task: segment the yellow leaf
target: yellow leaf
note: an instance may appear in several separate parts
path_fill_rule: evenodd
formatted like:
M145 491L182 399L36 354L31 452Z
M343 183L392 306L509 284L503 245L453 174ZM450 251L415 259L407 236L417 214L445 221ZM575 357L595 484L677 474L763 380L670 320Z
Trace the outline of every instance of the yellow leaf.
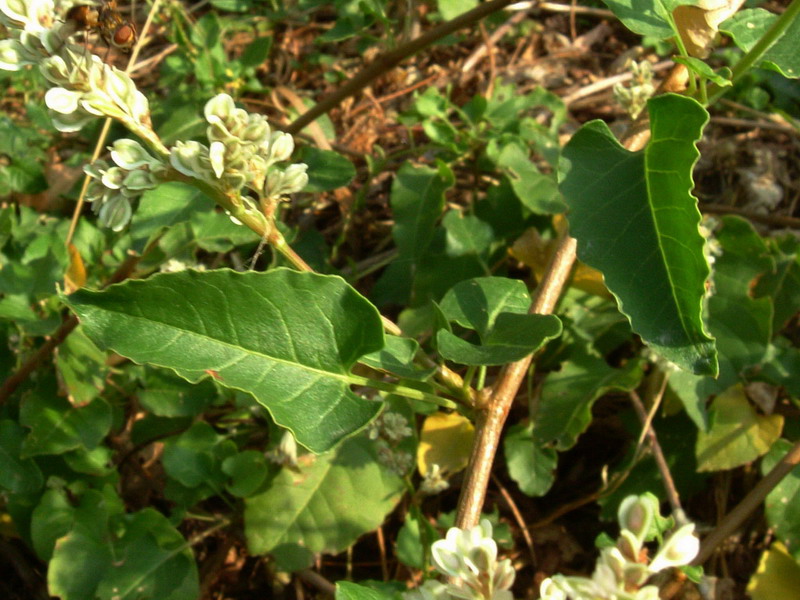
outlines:
M781 434L784 421L783 416L778 414L762 415L750 404L741 385L734 385L718 395L713 401L710 412L710 424L708 432L699 431L696 444L697 471L712 471L734 468L749 463L765 454Z
M753 600L770 600L796 598L800 587L800 565L788 552L784 545L779 542L775 542L770 549L763 553L757 570L748 583L747 591Z
M81 256L77 248L71 242L68 246L69 261L69 266L65 276L65 292L69 294L84 286L86 281L86 270Z
M474 436L474 427L468 419L457 413L448 413L438 412L427 417L422 427L417 454L418 470L424 477L434 464L438 465L444 474L453 474L463 469L467 466Z
M695 6L683 5L676 7L673 12L673 17L687 52L691 56L702 58L707 56L721 23L735 14L742 5L745 0L702 0Z

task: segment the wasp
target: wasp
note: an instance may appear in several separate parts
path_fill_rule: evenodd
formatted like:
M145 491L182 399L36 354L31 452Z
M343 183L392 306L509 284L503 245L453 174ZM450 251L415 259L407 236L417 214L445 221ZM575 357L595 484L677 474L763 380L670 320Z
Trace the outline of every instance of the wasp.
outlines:
M92 5L73 5L66 14L66 20L73 23L76 30L96 31L107 44L124 51L129 51L137 39L137 33L134 24L124 18L117 9L116 0L106 0L100 6Z

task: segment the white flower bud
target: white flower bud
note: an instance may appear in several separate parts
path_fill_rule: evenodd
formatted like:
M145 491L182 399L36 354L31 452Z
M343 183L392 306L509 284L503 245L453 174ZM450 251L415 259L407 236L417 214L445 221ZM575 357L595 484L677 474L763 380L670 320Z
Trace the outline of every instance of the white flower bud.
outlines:
M691 523L681 527L671 535L669 539L665 541L650 564L649 569L651 573L655 573L667 568L671 567L687 565L692 561L699 551L699 540L694 534L695 523Z
M221 178L225 170L225 144L219 141L215 141L210 144L209 151L209 157L212 170L217 178Z
M59 85L63 85L69 82L69 79L71 70L67 65L65 61L61 56L55 55L43 59L39 64L39 68L42 75L52 83Z
M45 95L45 103L48 108L60 114L69 115L79 110L79 102L82 95L78 92L73 92L59 87L49 88Z
M170 152L170 162L171 166L181 173L191 177L204 178L206 174L210 174L210 169L203 168L202 164L206 161L208 161L209 149L203 145L195 141L183 142L179 140Z
M294 143L293 138L290 134L282 132L276 132L270 137L269 158L271 162L278 162L288 160L294 149Z
M639 543L637 546L641 546L648 534L654 518L659 509L657 501L655 497L649 494L644 494L640 496L630 496L624 499L618 510L618 520L621 528L629 531L638 539Z
M54 126L57 130L65 133L69 133L78 131L87 123L95 118L80 111L69 114L62 114L51 110L49 115Z
M116 165L127 170L137 169L144 166L152 166L159 163L155 158L151 156L139 142L129 139L119 139L114 142L111 147L111 157Z
M0 69L11 71L17 71L27 64L32 64L25 57L25 52L23 47L17 40L11 39L0 40Z
M129 200L120 195L115 195L103 204L99 211L98 219L101 225L109 228L115 231L121 231L127 224L130 220L132 213L132 209Z
M103 172L101 179L104 186L113 190L117 190L122 188L126 173L124 170L118 167L111 167Z
M233 99L227 94L221 93L209 100L204 107L204 114L208 123L217 123L225 120L235 111L235 105Z
M142 192L156 187L157 183L150 172L139 169L129 172L123 182L124 189L129 190L132 192L131 196L137 196Z
M287 195L292 193L301 191L308 183L308 179L307 170L308 166L304 163L297 163L289 166L284 173L284 178L282 186L282 195Z

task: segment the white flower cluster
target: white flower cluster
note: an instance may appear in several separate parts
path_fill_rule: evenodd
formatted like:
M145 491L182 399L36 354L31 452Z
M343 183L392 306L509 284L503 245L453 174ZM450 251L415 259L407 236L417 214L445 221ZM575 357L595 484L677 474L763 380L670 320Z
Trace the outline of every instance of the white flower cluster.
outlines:
M111 149L112 165L103 160L86 167L85 171L93 180L86 198L93 203L101 224L118 231L126 226L132 215L132 201L161 182L190 177L238 220L263 225L279 199L303 188L308 183L307 164L293 164L283 168L276 164L288 160L294 148L293 136L280 132L272 132L265 118L236 108L231 96L220 94L205 105L209 146L194 141L180 142L168 150L152 128L148 101L129 76L69 40L79 30L74 20L57 18L53 0L0 0L0 23L8 30L10 38L0 41L0 69L19 70L27 66L36 66L53 86L46 92L45 101L56 129L66 132L77 131L90 120L99 117L109 117L119 121L145 142L157 156L152 156L140 143L130 140L118 140ZM259 207L249 195L257 196Z
M207 135L209 146L194 141L177 143L170 153L170 163L178 171L188 176L206 181L227 194L238 193L243 187L252 190L262 201L275 200L302 189L308 183L307 165L300 163L291 165L284 169L277 168L276 163L288 160L294 148L292 135L281 132L272 132L265 118L236 107L232 98L225 94L220 94L207 102L204 112L208 124Z
M98 214L100 224L115 231L120 231L126 226L132 216L132 207L131 202L148 190L153 189L164 179L167 168L164 162L150 155L138 142L128 139L119 139L110 147L112 160L116 166L110 166L106 161L100 160L86 166L83 170L93 179L87 191L86 199L92 202L94 212Z
M75 132L97 116L108 116L119 120L138 133L141 128L150 129L149 106L147 100L127 74L112 66L104 63L99 57L89 53L81 46L69 42L70 37L76 33L75 23L61 20L56 14L53 0L0 0L0 22L8 31L9 38L0 42L0 69L15 71L34 64L53 86L45 95L45 102L50 111L54 126L62 132Z
M644 542L654 538L657 532L656 521L661 518L658 512L658 501L652 494L646 494L641 496L630 496L624 500L618 511L621 532L616 544L611 547L603 548L591 578L556 575L543 581L540 588L542 600L659 600L659 589L653 585L643 585L652 575L666 568L688 565L699 551L699 540L694 534L694 524L687 524L676 530L661 546L652 560L648 561Z
M480 524L469 529L450 528L444 540L439 540L432 545L432 556L434 565L440 573L455 579L460 583L445 584L437 581L429 580L421 587L404 594L405 600L449 600L453 599L474 600L512 600L513 596L510 590L515 578L515 571L509 559L497 560L498 551L496 542L492 539L492 524L484 518Z

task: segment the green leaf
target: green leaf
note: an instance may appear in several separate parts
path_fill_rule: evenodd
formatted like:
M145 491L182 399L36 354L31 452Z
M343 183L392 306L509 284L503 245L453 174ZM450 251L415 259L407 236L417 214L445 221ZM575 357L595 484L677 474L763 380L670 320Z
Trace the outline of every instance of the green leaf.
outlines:
M472 215L465 215L458 211L449 211L442 220L442 224L446 232L446 245L447 253L452 256L474 255L479 256L484 256L494 239L493 231L490 225Z
M166 417L193 417L198 415L214 402L217 396L217 392L213 382L206 380L194 385L188 383L183 379L163 369L146 368L142 390L138 394L138 399L142 406L155 415Z
M247 450L225 459L222 464L222 471L232 479L226 487L231 494L240 497L246 497L252 494L259 488L266 478L268 469L264 453L253 450Z
M223 461L236 454L236 447L233 442L216 433L210 425L204 422L197 422L188 430L180 435L168 438L165 442L162 462L166 473L187 488L207 486L215 493L219 493L225 478L222 468Z
M761 277L775 269L775 264L765 243L748 221L738 217L726 216L721 219L722 226L716 231L716 239L723 252L715 259L714 280L716 292L708 301L709 327L716 337L721 358L719 382L726 388L740 380L741 374L750 368L761 364L767 352L772 334L772 302L769 297L753 298L752 291Z
M677 5L697 5L697 0L602 0L623 23L628 29L643 36L654 37L658 39L665 39L674 35L668 16Z
M413 361L415 356L419 350L419 344L414 339L386 335L386 345L380 350L362 357L361 362L373 368L391 373L404 378L419 380L426 380L435 371L434 367L427 369L416 366Z
M152 238L164 229L179 223L191 220L194 213L199 211L204 212L213 210L214 202L196 188L179 182L169 182L160 185L156 188L145 192L131 221L130 232L133 239L133 247L137 253L141 253Z
M674 62L685 65L695 73L712 82L722 87L732 86L732 82L730 78L730 70L727 71L728 78L724 74L715 72L705 61L692 57L677 56L673 58Z
M730 35L738 47L747 52L755 45L772 26L779 16L761 8L742 10L720 25L720 30ZM800 18L794 18L787 29L766 52L762 59L762 65L777 71L786 77L795 79L800 77Z
M78 314L89 336L99 344L137 361L170 368L193 383L211 374L221 385L251 393L271 413L277 423L291 430L299 442L315 452L324 452L365 425L380 411L380 404L361 399L349 390L349 370L360 357L384 346L380 315L374 307L340 278L278 269L265 273L239 273L228 270L203 272L189 271L156 275L145 281L131 281L110 287L102 292L79 291L64 300Z
M416 510L411 507L397 536L396 547L398 560L403 564L414 569L425 569L428 552L431 543L439 538L439 534L427 519Z
M228 215L212 210L210 211L194 211L191 218L191 226L195 241L200 248L209 252L228 252L236 246L240 246L248 244L257 244L261 238L249 228L233 223Z
M395 223L392 233L398 252L397 257L389 266L376 284L372 294L377 304L384 304L388 302L407 303L411 295L414 283L415 275L433 240L436 223L441 216L444 205L444 192L453 185L454 177L449 168L443 165L438 169L427 167L417 167L406 162L399 170L392 186L391 197L391 205Z
M603 272L607 286L618 300L621 311L629 317L633 329L657 352L682 368L698 374L716 374L718 370L716 350L703 325L701 311L709 269L703 254L704 241L698 230L700 215L690 191L693 186L691 172L698 155L695 145L708 118L706 111L695 100L668 93L649 101L652 136L644 151L630 153L618 143L604 122L596 121L584 125L564 148L560 167L561 189L570 206L570 232L578 239L578 254L582 261Z
M561 322L556 316L528 314L531 299L524 284L520 281L497 277L487 277L463 281L452 288L443 299L441 309L448 320L477 331L481 339L481 345L473 344L446 330L438 330L436 339L439 352L446 359L469 365L499 365L521 359L535 351L548 340L558 336L561 332Z
M48 562L51 558L57 539L67 534L73 527L75 509L64 489L48 489L42 496L33 511L31 519L31 538L35 552L40 559Z
M503 439L503 444L505 459L510 477L516 482L522 492L532 497L543 496L551 487L555 478L555 471L557 464L557 454L555 449L543 447L535 441L532 425L518 424L510 427Z
M437 0L437 5L443 19L450 20L476 7L478 4L478 0Z
M85 493L85 501L75 513L75 524L68 534L58 540L48 570L48 591L64 600L85 600L89 598L101 600L195 600L199 595L198 575L193 555L186 541L162 514L150 508L128 515L120 513L121 507L107 508L97 492Z
M304 146L296 160L308 164L308 171L309 181L304 191L313 193L332 190L349 184L355 175L355 168L351 161L336 152L318 149L311 146Z
M542 174L529 157L530 151L523 145L521 140L512 138L501 143L492 138L487 148L487 154L508 178L514 191L519 199L528 209L537 214L551 214L563 212L566 208L559 194L555 176Z
M354 438L345 442L336 452L314 457L308 456L300 462L305 465L298 474L285 468L272 480L266 492L245 499L245 532L251 552L258 554L271 552L281 565L292 570L303 568L315 553L338 553L350 546L358 537L378 527L396 504L404 490L402 479L382 466L378 460L374 443L363 438Z
M27 494L35 492L40 489L44 482L43 476L39 468L33 459L21 457L24 435L24 429L12 420L0 420L0 488L4 489L13 494Z
M88 404L80 406L73 404L67 399L48 392L49 390L29 394L21 405L20 414L20 424L30 428L30 432L23 444L23 456L31 456L49 454L61 454L81 447L92 449L98 445L109 431L112 423L111 407L103 397L96 397Z
M340 581L336 583L336 592L335 596L336 600L392 600L394 596L366 586L346 581Z
M696 448L698 471L709 471L731 469L749 463L765 454L780 436L783 426L783 416L778 414L768 415L760 415L748 401L741 386L737 385L720 394L714 399L710 413L710 425L708 433L699 432Z
M768 525L796 559L800 560L800 514L796 508L800 499L800 466L795 466L769 493L765 501L765 513ZM761 463L761 471L764 476L774 468L778 462L784 458L794 445L786 439L779 439L771 446Z
M77 405L85 405L95 398L105 387L105 377L108 371L105 354L86 336L80 326L71 333L61 345L56 356L56 365L63 381L69 391L69 395L72 402Z
M534 435L539 443L554 443L554 447L559 450L567 450L575 444L579 435L584 432L591 422L591 407L596 400L610 391L631 391L638 386L643 374L641 361L630 361L623 369L614 369L608 366L604 359L587 350L583 345L576 344L568 362L563 365L561 370L548 375L541 392L542 401L535 416Z
M273 36L262 36L252 41L244 50L239 60L243 66L250 67L257 67L266 61L272 46Z
M778 332L789 324L790 319L796 314L797 308L800 304L800 242L791 233L778 238L766 239L771 254L776 262L775 267L762 275L756 283L754 290L756 297L768 296L773 300L774 313L772 330Z

